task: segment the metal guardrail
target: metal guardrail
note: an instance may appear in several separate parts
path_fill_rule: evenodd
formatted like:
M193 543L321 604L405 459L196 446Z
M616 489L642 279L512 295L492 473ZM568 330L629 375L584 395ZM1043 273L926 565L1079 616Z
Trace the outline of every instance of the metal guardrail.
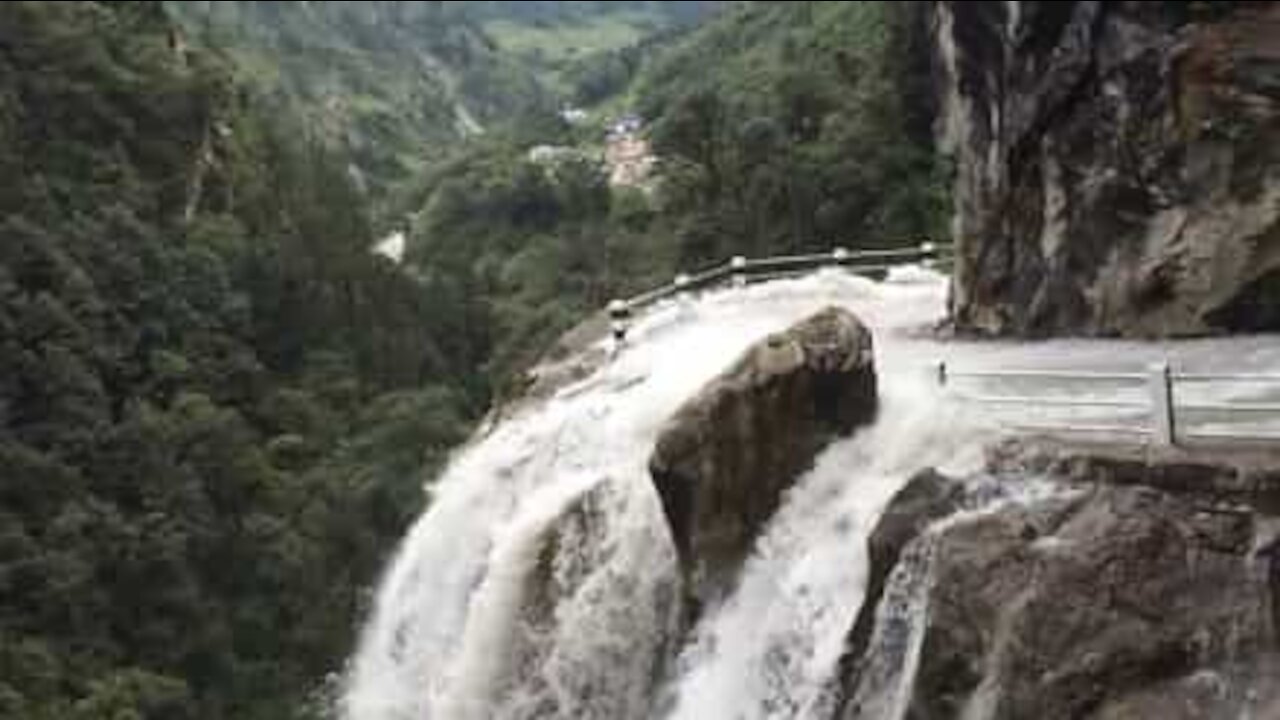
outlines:
M738 287L751 283L800 276L821 268L838 267L854 272L883 272L897 266L914 263L930 266L950 261L951 244L924 242L913 248L853 251L838 247L827 253L805 254L751 258L736 256L723 263L692 274L679 274L669 283L628 298L611 300L607 307L615 338L625 338L629 322L635 312L662 300L715 286L726 281Z
M1143 436L1165 446L1188 440L1280 441L1280 434L1259 433L1249 434L1190 429L1184 415L1207 412L1280 415L1280 403L1260 403L1176 402L1175 384L1179 383L1227 382L1273 384L1280 390L1280 373L1245 374L1173 372L1168 362L1154 363L1143 373L1037 369L990 370L954 370L941 361L933 368L938 384L945 387L957 380L1033 380L1105 383L1145 387L1146 400L1012 395L956 394L959 399L977 404L1006 406L1029 405L1052 408L1123 410L1146 418L1148 424L1018 423L1019 428L1032 431L1100 433ZM916 263L931 267L951 261L952 245L926 242L912 248L852 251L837 247L830 252L753 258L739 256L696 273L677 275L672 282L624 299L614 299L607 305L613 333L616 340L624 340L633 313L667 298L687 295L728 281L737 288L748 283L800 276L821 268L838 267L855 272L883 272L897 266Z
M1138 434L1166 447L1193 440L1280 441L1280 433L1211 431L1193 429L1187 417L1196 413L1213 412L1254 416L1270 414L1280 419L1280 403L1264 402L1178 402L1177 393L1179 383L1229 382L1274 385L1280 391L1280 374L1246 374L1173 372L1168 361L1151 364L1144 373L1055 370L956 370L939 361L931 370L939 385L948 389L957 381L969 380L1052 381L1084 382L1145 388L1145 400L1131 399L1017 395L1013 394L995 395L953 392L952 396L962 401L986 405L1015 406L1019 405L1052 408L1087 408L1130 410L1133 414L1146 419L1146 424L1091 424L1062 422L1040 423L1014 423L1019 429L1048 432Z

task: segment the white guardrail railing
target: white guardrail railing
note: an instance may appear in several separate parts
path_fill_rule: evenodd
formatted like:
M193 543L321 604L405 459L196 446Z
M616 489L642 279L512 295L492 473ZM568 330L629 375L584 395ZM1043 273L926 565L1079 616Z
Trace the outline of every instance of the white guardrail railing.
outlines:
M1256 373L1249 374L1173 372L1168 361L1150 364L1144 372L1107 372L1063 370L957 370L940 361L931 371L950 397L966 402L991 406L1022 406L1046 409L1121 411L1121 417L1104 418L1102 422L1053 421L1041 423L1012 422L1017 429L1053 433L1111 434L1125 436L1140 435L1157 444L1168 446L1194 441L1235 441L1280 443L1280 400L1261 402L1212 402L1180 399L1185 386L1208 383L1247 384L1274 389L1272 395L1280 395L1280 374ZM1060 394L1023 395L1004 392L999 394L965 391L956 385L965 381L995 381L1005 385L1033 382L1108 385L1118 391L1106 397L1084 394L1073 397ZM1238 418L1268 417L1276 422L1275 429L1252 430L1245 428L1230 430L1196 429L1193 419L1207 413L1223 414ZM1145 396L1134 397L1136 388Z
M957 370L940 361L930 370L952 398L981 405L1081 411L1113 411L1114 415L1085 422L1057 421L1038 423L1020 421L1009 424L1026 431L1142 436L1155 443L1170 446L1189 441L1239 440L1244 441L1280 442L1280 374L1244 374L1173 372L1168 362L1154 363L1143 372L1117 372L1031 369L1017 370ZM856 273L882 273L899 266L913 264L944 269L952 260L952 245L925 241L912 248L855 250L837 247L830 252L754 258L735 256L726 262L692 274L679 274L669 283L627 298L611 300L607 308L615 340L624 340L634 313L664 299L684 296L725 283L743 287L749 283L801 276L825 267L837 267ZM956 385L965 380L1009 383L1042 382L1109 384L1121 391L1107 397L1057 394L1024 395L1009 393L964 392ZM1180 386L1205 383L1246 383L1274 387L1275 402L1225 402L1181 401ZM1208 412L1241 417L1275 416L1276 431L1207 430L1195 427L1191 420Z
M607 308L615 339L624 340L631 319L635 312L664 299L687 294L728 282L735 286L743 286L747 283L798 277L825 267L839 267L855 273L879 273L902 265L917 264L928 267L951 262L951 244L924 242L914 247L894 249L854 250L838 247L827 253L805 254L751 258L736 256L725 262L697 273L677 275L672 282L628 298L611 300Z

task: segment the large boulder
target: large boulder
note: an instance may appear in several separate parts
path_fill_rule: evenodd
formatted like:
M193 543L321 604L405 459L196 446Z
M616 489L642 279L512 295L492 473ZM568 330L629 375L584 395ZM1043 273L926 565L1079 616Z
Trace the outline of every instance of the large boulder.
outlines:
M1170 493L1140 486L1089 485L1049 501L1004 503L941 525L931 532L930 580L921 590L918 667L905 699L906 716L914 720L939 720L963 717L1119 720L1156 717L1183 720L1270 716L1280 705L1280 524L1268 512L1208 495ZM937 503L917 502L913 510L907 503L897 509L927 517L936 515ZM847 720L875 716L852 704L840 715ZM887 521L900 528L904 521L891 505Z
M959 329L988 334L1176 335L1280 328L1280 3L939 2L931 24L936 55L939 145L955 159L953 234L957 244L952 314Z
M966 499L966 489L961 481L945 476L933 469L927 469L912 477L904 487L896 493L881 515L867 542L869 568L863 595L865 599L847 639L846 653L842 658L838 674L840 682L847 688L857 687L869 661L884 661L867 656L880 603L884 596L891 573L898 567L909 544L922 535L932 523L959 512ZM885 648L877 648L875 652L883 652Z
M572 385L589 377L609 361L611 354L609 347L603 342L609 335L609 321L605 312L597 312L582 321L559 337L535 363L511 382L510 386L501 389L501 393L482 425L486 428L496 427L501 421L517 414L521 410L539 403Z
M832 307L751 347L738 362L680 408L663 428L650 461L650 470L677 547L687 596L694 609L726 591L764 523L779 506L783 492L812 464L818 452L832 439L872 420L878 403L871 333L853 314Z

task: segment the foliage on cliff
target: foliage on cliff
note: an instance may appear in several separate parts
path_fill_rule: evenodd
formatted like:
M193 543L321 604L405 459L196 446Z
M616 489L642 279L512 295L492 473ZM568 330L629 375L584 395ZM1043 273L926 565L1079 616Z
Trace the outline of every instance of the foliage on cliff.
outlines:
M0 716L36 720L279 718L298 716L306 696L349 650L361 595L394 540L420 505L421 472L461 438L470 407L451 378L447 352L430 333L432 308L409 277L367 252L371 239L367 216L342 164L255 104L210 55L173 48L169 23L158 3L34 3L0 4L0 244Z
M928 70L917 6L886 3L746 3L726 10L684 38L625 62L639 63L628 95L648 124L646 130L658 154L660 180L649 194L635 188L608 188L595 163L600 150L594 130L566 127L551 116L472 144L437 167L394 203L413 216L410 261L453 298L470 298L470 327L489 328L467 348L484 365L489 389L500 388L568 325L614 298L669 280L677 271L717 263L735 254L760 255L831 248L900 246L943 235L948 210L943 170L931 152L929 107L920 88ZM529 152L535 145L559 146L572 161L554 168L530 159Z
M733 10L664 52L652 49L601 75L603 96L638 76L634 91L665 164L655 192L608 187L586 130L566 127L506 60L492 60L482 16L414 39L433 71L415 74L389 61L379 38L414 32L439 3L262 4L225 12L262 20L259 38L192 29L200 8L184 8L185 32L176 32L161 2L0 4L0 191L0 686L0 716L45 720L306 717L308 697L350 651L364 588L421 503L419 485L497 392L563 330L608 300L729 254L911 241L937 224L936 174L897 119L914 106L898 92L900 31L891 9L755 3ZM413 213L409 256L403 268L371 254L369 197ZM476 119L511 118L421 168L414 147L450 143L463 119L459 103ZM274 44L330 70L316 74L253 58ZM531 162L528 150L540 144L588 147L548 163ZM340 23L341 46L326 46L298 22ZM473 53L470 80L441 58ZM425 168L402 195L385 190ZM422 103L409 118L400 116L403 99Z
M164 3L183 28L188 42L221 52L238 66L249 87L273 105L291 107L311 132L348 157L360 180L374 198L434 164L456 141L508 123L535 109L556 109L561 92L571 92L585 75L594 75L612 54L701 16L714 2L423 2L419 1L247 2L184 0Z
M312 134L350 161L359 182L374 196L420 171L450 144L494 122L552 102L534 74L494 46L493 40L465 14L440 2L343 2L313 3L273 2L166 2L166 8L182 25L187 42L225 55L246 80L246 87L272 106L289 109Z
M912 52L924 39L916 3L756 2L735 6L659 57L642 72L634 92L640 115L652 119L654 147L663 161L669 207L682 216L674 226L686 258L705 258L795 250L900 245L943 235L948 211L944 175L933 153L929 135L929 108L920 87L927 79L927 54Z

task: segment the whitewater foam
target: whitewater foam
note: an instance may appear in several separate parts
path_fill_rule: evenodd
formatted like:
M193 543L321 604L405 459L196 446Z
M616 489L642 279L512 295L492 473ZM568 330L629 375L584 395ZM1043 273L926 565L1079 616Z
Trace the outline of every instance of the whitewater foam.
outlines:
M462 450L433 489L431 506L411 529L383 580L348 676L341 712L350 720L411 720L534 716L636 718L648 717L665 655L670 653L673 604L667 596L676 576L674 551L647 470L647 459L662 423L687 399L755 342L831 304L850 307L878 332L877 341L887 349L896 330L928 322L940 315L944 284L883 285L836 272L712 293L692 302L672 302L641 317L630 333L630 343L592 377L516 414ZM556 599L555 631L534 639L521 630L520 608L548 530L576 499L601 488L609 501L602 505L603 545L573 595ZM512 667L503 648L519 636L537 645L538 668Z
M430 505L404 539L382 580L346 679L339 713L347 720L442 720L562 718L623 720L647 718L830 718L831 688L847 632L861 606L868 568L866 541L887 501L916 471L933 465L960 475L978 466L981 448L994 437L996 413L953 405L930 382L929 368L939 359L972 367L1133 368L1167 355L1191 370L1214 366L1223 356L1258 367L1280 368L1280 345L1273 338L1160 344L1068 341L1035 344L940 342L924 331L945 313L946 280L918 268L878 283L836 272L725 290L662 305L638 318L626 344L592 375L541 401L531 402L472 440L431 488ZM753 344L831 304L856 312L874 332L882 408L875 424L828 448L787 494L782 507L767 525L733 592L717 607L708 608L688 637L679 637L678 574L674 549L646 465L664 420ZM906 677L886 679L877 706L900 714L913 656L902 656ZM922 585L919 576L899 579L903 598ZM905 615L926 612L903 599Z

